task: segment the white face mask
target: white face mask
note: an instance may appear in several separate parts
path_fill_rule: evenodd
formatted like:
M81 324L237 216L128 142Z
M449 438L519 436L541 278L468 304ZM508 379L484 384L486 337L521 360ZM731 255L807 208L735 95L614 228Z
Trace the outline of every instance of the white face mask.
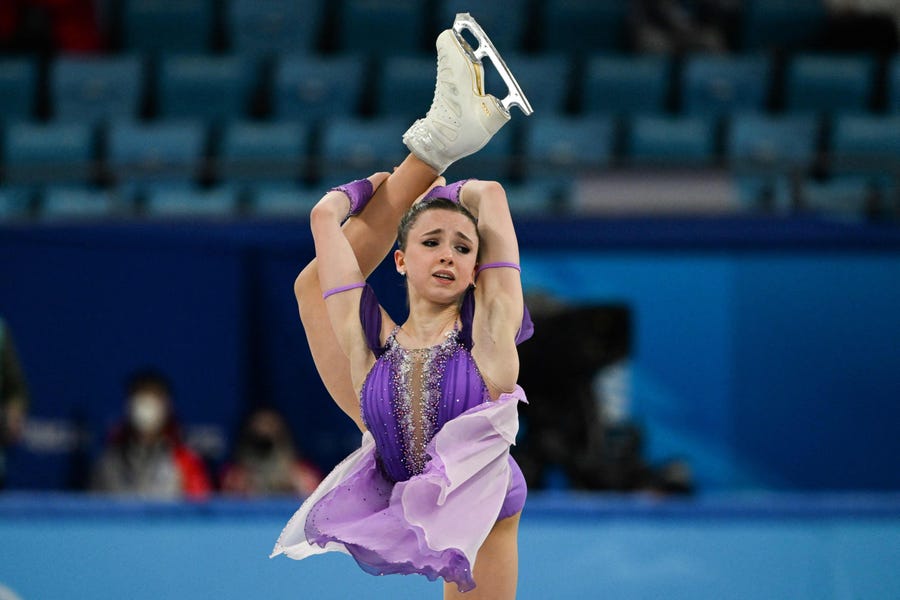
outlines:
M162 429L166 415L166 410L163 401L157 396L153 394L144 392L136 395L131 399L130 410L130 419L133 426L140 432L146 434L156 433Z

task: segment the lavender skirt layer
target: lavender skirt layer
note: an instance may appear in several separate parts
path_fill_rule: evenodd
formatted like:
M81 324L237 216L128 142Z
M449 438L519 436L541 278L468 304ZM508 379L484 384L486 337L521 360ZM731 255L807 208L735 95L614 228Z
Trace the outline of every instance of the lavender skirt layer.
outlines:
M420 573L432 580L441 577L465 592L475 587L472 572L477 552L498 518L519 511L524 500L524 487L519 485L512 503L519 504L512 511L504 504L514 476L508 451L518 431L517 403L525 400L524 392L518 387L514 392L472 408L446 423L428 445L429 461L421 474L395 484L385 479L376 463L374 442L370 433L364 433L361 447L338 465L292 517L279 537L271 557L283 554L296 559L330 551L350 553L366 572L373 574Z

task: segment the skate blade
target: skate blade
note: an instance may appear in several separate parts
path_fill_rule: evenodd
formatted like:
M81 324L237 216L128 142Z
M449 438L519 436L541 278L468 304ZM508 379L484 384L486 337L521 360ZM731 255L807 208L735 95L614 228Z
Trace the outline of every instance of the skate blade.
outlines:
M469 13L457 13L452 29L465 50L470 53L473 60L480 62L482 58L488 57L508 87L508 95L499 102L508 113L511 106L516 106L526 115L532 114L533 110L530 103L510 70L490 39L481 27ZM478 41L478 47L473 50L461 34L464 29L469 30Z

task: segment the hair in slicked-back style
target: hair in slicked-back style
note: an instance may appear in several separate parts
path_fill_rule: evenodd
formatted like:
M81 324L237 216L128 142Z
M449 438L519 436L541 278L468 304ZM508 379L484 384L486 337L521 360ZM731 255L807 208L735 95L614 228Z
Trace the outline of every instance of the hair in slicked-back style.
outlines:
M415 224L419 216L423 213L429 210L447 210L461 214L465 216L475 225L477 234L477 220L472 213L460 204L441 198L422 201L415 204L405 213L400 222L398 228L397 242L399 249L405 250L409 231Z

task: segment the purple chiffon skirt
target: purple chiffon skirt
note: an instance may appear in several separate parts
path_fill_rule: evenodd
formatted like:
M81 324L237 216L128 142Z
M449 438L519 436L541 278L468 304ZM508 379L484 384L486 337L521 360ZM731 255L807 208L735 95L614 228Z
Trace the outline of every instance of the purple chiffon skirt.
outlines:
M472 572L477 552L501 513L513 476L509 451L518 430L517 402L525 400L524 392L518 387L514 392L472 408L446 423L430 442L427 449L430 459L422 473L402 482L393 483L386 479L377 465L373 437L366 431L361 447L338 465L292 517L279 537L271 556L283 554L295 559L330 551L344 552L352 555L362 569L371 574L420 573L433 580L439 577L456 584L461 592L475 588ZM524 485L518 493L524 503Z

